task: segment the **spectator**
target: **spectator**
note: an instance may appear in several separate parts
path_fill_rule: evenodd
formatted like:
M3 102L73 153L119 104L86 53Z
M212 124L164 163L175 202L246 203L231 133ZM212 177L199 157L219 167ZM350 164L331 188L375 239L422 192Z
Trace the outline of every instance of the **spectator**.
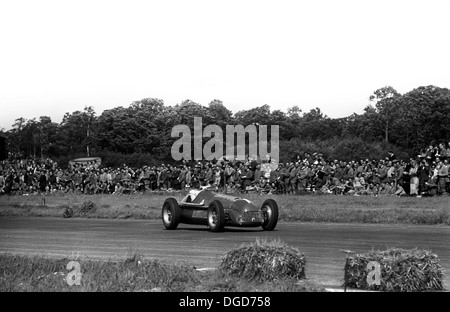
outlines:
M437 172L437 176L438 194L447 194L446 189L446 182L449 176L448 166L440 159L438 163Z
M182 165L184 166L181 166L181 170L179 172L178 179L177 177L180 187L181 190L185 190L186 186L186 176L188 171L186 165Z
M425 160L423 160L418 167L417 171L418 185L418 195L421 196L425 193L426 193L427 187L426 188L426 183L428 183L429 178L430 168L428 164Z
M214 180L214 185L219 188L220 187L222 186L221 180L222 182L223 171L220 166L216 166L216 167L213 172Z
M380 160L379 168L378 172L377 176L378 175L380 182L380 183L384 183L389 182L388 173L388 167L386 166L385 165L383 160Z
M395 195L404 193L413 195L448 194L450 181L448 175L449 145L440 142L438 146L431 145L417 156L418 162L414 157L408 161L400 160L390 151L389 156L378 161L367 159L353 160L347 162L337 159L326 162L320 153L306 153L295 156L295 162L277 163L268 156L262 162L255 157L249 158L247 162L223 159L217 162L199 162L191 167L187 161L177 165L144 166L140 168L130 168L125 164L119 168L100 168L98 163L92 162L84 166L76 165L71 169L63 170L53 161L46 159L22 159L0 162L0 194L19 194L57 192L71 192L83 194L126 193L165 190L183 190L189 187L198 187L205 185L221 188L226 184L228 191L244 191L255 190L259 192L276 193L294 193L302 191L342 194Z
M250 169L248 165L245 165L242 174L241 178L243 183L242 182L241 188L242 186L242 190L247 191L248 187L249 187L253 184L252 183L254 177L253 173Z
M261 165L259 164L257 164L255 168L254 175L254 181L258 182L258 185L261 181L261 178L265 179L264 178L264 176L262 171L261 170Z
M358 172L354 180L353 186L356 193L357 194L361 194L361 193L365 188L365 184L366 184L364 179L362 176L362 172Z
M445 143L440 143L438 148L437 150L437 154L435 156L440 158L441 159L446 158L448 157L447 152L447 148L445 147Z
M288 194L289 193L293 194L296 192L297 188L297 173L298 169L296 165L293 163L291 163L289 168L288 171L288 175L286 175L285 186Z
M387 183L389 183L395 180L395 166L394 166L392 161L389 161L387 165L388 170L387 171Z
M297 173L298 177L298 184L299 190L304 191L306 190L308 184L308 180L310 175L310 172L308 168L305 163L303 163L300 165L300 169Z
M406 195L406 191L404 189L401 184L397 184L396 187L395 193L393 193L397 196L404 196Z
M39 180L39 188L41 192L46 192L47 181L47 177L43 169L40 173Z
M419 192L418 187L419 189L419 184L418 171L419 167L416 161L414 159L411 163L411 168L409 172L410 180L410 195L414 195L419 196Z

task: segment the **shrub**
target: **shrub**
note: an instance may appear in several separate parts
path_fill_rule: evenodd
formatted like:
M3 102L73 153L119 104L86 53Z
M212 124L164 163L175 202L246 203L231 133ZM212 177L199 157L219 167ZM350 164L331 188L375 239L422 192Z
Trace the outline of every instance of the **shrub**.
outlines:
M95 212L97 208L97 205L93 202L89 200L88 201L84 201L79 211L79 214L82 216L84 216L89 213Z
M73 213L74 213L72 208L68 207L64 210L63 217L65 218L69 218L73 217Z
M306 278L305 271L306 260L303 254L298 250L278 241L269 242L257 240L255 243L244 245L237 249L228 252L220 263L218 270L226 274L243 278L247 280L260 282L278 280L286 278L292 278L301 279Z
M349 257L349 263L347 277L348 281L347 286L361 289L397 292L430 291L444 290L443 283L443 270L439 264L439 260L436 254L429 251L416 248L410 250L395 248L391 248L384 251L373 251L363 254L358 254L353 257ZM377 261L380 265L380 285L369 285L367 281L368 270L367 266L370 261Z

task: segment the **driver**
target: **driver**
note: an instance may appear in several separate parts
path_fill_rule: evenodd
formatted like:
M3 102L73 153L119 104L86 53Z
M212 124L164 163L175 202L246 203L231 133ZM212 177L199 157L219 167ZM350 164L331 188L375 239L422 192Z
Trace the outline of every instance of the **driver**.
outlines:
M186 202L193 202L194 200L201 191L202 190L191 189L184 199L181 201Z

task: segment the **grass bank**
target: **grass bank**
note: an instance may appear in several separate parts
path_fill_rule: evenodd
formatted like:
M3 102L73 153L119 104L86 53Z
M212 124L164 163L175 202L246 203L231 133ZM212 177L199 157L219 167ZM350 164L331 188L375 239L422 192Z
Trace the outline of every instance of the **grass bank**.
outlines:
M74 267L67 269L67 265L73 259L51 259L38 256L31 257L7 254L0 254L0 292L130 292L217 292L272 292L312 292L326 291L321 285L309 280L281 279L270 282L260 283L230 276L219 270L211 271L198 271L191 266L179 264L170 264L154 260L147 260L135 254L120 262L83 260L77 260L80 266L81 273L78 286L73 278L70 286L68 282L68 274L75 275Z
M377 197L363 196L309 195L281 195L261 196L253 194L245 194L241 196L250 199L257 205L261 205L264 200L269 197L276 200L280 210L279 219L288 222L320 222L343 223L374 223L397 224L427 224L432 225L439 224L450 225L450 196L420 198L412 197L397 197L384 196ZM160 219L162 204L167 197L174 197L180 200L184 194L176 193L159 194L107 195L75 195L67 194L46 196L45 198L38 195L22 196L0 196L0 216L32 216L63 217L64 211L68 208L73 209L73 217L124 219L128 218L139 219Z

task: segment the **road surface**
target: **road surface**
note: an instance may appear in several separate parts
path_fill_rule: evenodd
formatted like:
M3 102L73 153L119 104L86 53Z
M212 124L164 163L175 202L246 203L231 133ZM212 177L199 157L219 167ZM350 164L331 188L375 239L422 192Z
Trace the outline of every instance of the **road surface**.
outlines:
M191 264L197 268L207 268L216 267L226 252L247 242L254 242L257 238L270 240L277 239L297 248L305 254L307 261L306 274L307 278L322 283L327 287L338 287L342 285L345 256L340 249L349 249L362 254L372 249L384 250L389 247L410 248L420 247L429 249L438 255L441 261L441 265L450 275L450 226L393 225L351 224L289 223L280 222L274 232L266 232L259 228L226 228L225 232L219 233L209 232L206 227L180 224L179 228L174 231L165 230L161 221L147 220L68 219L56 218L0 217L0 252L55 257L70 257L78 254L80 258L122 260L132 251L136 251L146 257ZM445 277L444 283L446 288L450 289L449 277Z

